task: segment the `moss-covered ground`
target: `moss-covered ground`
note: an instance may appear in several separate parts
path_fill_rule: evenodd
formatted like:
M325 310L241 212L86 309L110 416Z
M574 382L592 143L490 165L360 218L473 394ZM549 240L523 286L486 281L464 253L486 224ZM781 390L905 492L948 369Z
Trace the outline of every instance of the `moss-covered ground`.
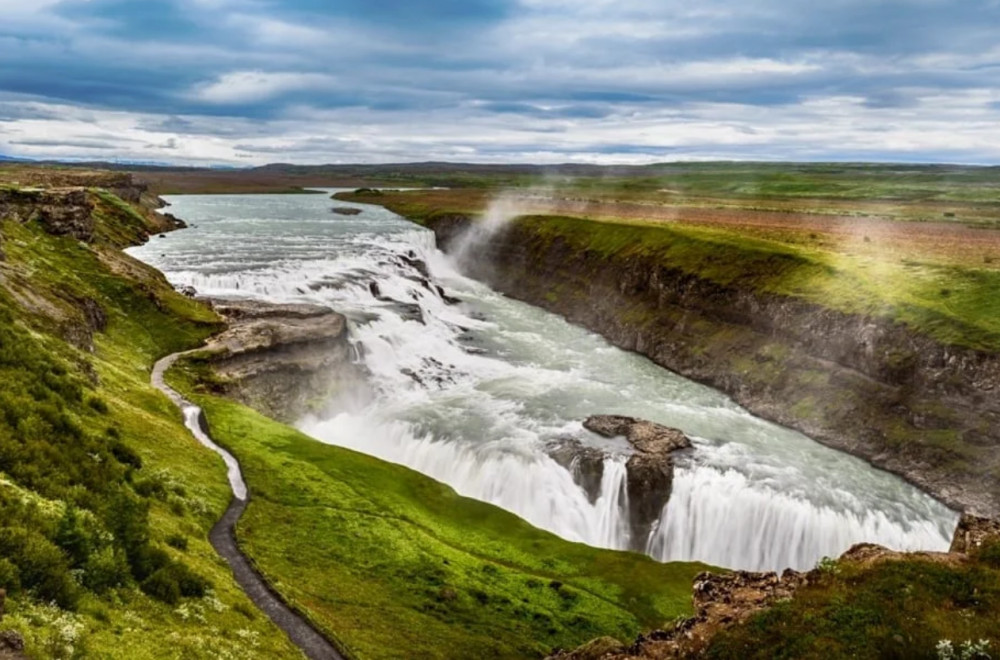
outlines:
M342 448L325 445L237 404L211 395L199 382L207 375L205 365L191 360L169 372L170 382L204 408L214 437L240 459L253 498L237 532L240 544L279 591L355 655L362 658L537 658L556 647L571 648L601 634L628 640L642 630L654 628L690 612L692 578L705 567L697 564L661 564L637 554L601 550L566 541L537 529L501 509L457 495L453 490L414 471Z

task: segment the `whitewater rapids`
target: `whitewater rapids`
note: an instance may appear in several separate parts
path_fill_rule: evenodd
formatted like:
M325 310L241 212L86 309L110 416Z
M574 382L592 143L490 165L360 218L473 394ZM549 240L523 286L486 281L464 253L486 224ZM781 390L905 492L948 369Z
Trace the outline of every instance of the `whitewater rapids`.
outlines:
M325 304L348 316L357 356L371 376L371 391L337 401L328 417L302 419L298 427L315 438L408 466L454 487L459 493L500 506L564 538L606 548L641 548L659 560L699 560L726 567L755 570L805 569L864 540L900 550L947 550L958 515L912 486L857 459L826 448L800 434L753 417L722 394L671 373L547 312L509 299L461 275L453 261L434 248L433 235L380 208L359 204L360 216L335 216L328 195L169 196L173 213L196 226L132 250L132 254L162 270L173 284L193 286L202 294ZM623 441L600 438L580 426L587 415L604 413L627 414L679 428L694 440L694 448L678 455L672 495L648 539L631 539L625 490L628 448ZM545 453L546 444L570 436L608 451L600 493L593 502L568 472ZM462 302L449 305L437 287ZM430 281L420 272L419 261L428 265Z

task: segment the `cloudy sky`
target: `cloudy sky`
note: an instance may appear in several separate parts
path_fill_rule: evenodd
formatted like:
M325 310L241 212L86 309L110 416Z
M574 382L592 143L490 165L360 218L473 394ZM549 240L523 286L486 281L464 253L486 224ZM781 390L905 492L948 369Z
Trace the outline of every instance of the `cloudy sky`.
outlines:
M825 0L816 4L783 0L131 0L0 0L0 154L23 157L148 160L174 163L254 165L269 162L391 162L412 161L640 163L686 159L861 160L1000 163L1000 0Z

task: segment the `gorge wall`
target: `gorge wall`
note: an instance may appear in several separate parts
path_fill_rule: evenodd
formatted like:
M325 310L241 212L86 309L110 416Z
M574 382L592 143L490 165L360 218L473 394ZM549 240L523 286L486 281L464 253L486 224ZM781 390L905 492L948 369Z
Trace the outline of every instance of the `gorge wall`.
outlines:
M624 250L616 254L584 249L557 235L537 231L532 218L518 219L469 248L471 219L448 213L426 221L440 248L459 257L464 271L509 296L552 311L607 338L614 345L643 354L665 368L725 392L754 414L799 430L829 446L857 455L918 485L955 508L988 516L1000 515L1000 455L994 450L1000 441L1000 356L971 349L945 345L885 318L849 314L798 299L718 283L674 267L653 255Z

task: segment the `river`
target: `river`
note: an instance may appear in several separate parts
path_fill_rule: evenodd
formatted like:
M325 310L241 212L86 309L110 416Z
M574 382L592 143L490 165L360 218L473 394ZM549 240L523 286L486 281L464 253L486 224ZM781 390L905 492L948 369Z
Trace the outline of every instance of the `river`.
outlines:
M455 488L459 493L492 503L567 539L607 548L640 547L658 560L695 560L742 570L810 569L823 556L836 556L858 541L874 542L899 550L946 550L958 515L911 485L856 458L828 449L803 435L752 416L721 393L660 368L643 357L613 347L598 336L538 308L506 298L482 284L462 276L452 259L435 249L433 235L380 207L336 202L318 195L170 195L171 212L194 226L147 242L130 253L163 271L173 284L194 286L200 294L325 304L346 315L357 356L370 374L370 386L331 402L329 414L301 419L297 427L323 442L346 447L414 468ZM624 483L628 448L623 441L603 439L580 425L589 414L627 414L682 429L695 446L677 455L673 493L649 539L630 539ZM609 452L599 496L594 501L545 450L555 439L573 437ZM343 216L330 213L333 205L361 208L360 215ZM432 286L423 285L418 260L429 267ZM462 302L449 305L436 286Z

